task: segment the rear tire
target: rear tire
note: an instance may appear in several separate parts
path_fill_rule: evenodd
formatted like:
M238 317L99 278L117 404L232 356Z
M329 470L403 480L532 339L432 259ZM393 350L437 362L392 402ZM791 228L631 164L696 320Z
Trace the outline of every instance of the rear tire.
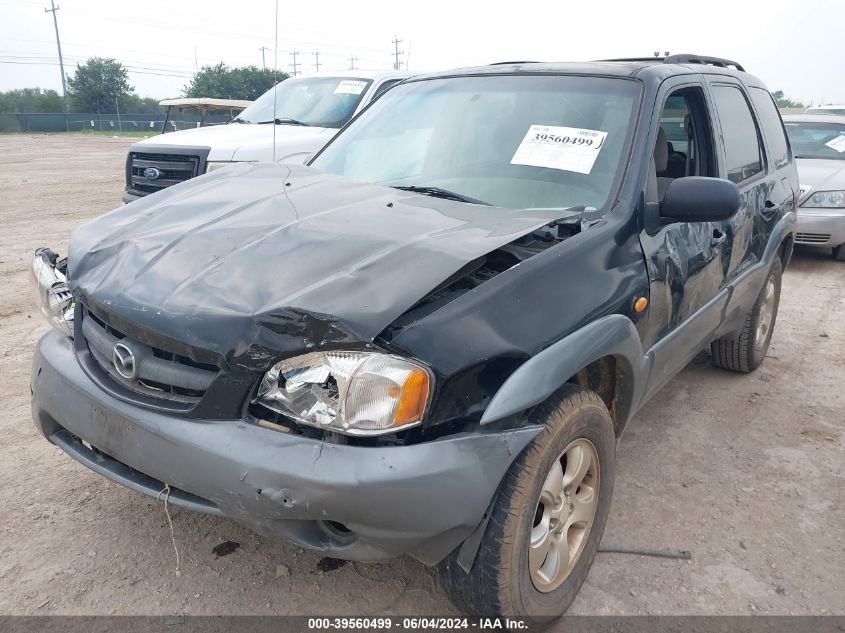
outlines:
M845 243L834 248L833 249L833 258L838 261L845 261Z
M776 321L782 282L782 267L780 259L776 258L771 267L757 301L746 316L743 326L740 330L711 342L711 352L714 364L724 369L742 373L754 371L763 361L767 352Z
M610 508L615 470L615 437L612 420L604 403L597 394L567 384L553 399L537 407L531 418L545 427L517 458L504 477L478 552L469 575L457 564L458 549L438 565L437 575L441 586L455 606L471 615L498 617L507 616L523 617L531 627L546 625L564 613L576 596L588 573L599 546Z

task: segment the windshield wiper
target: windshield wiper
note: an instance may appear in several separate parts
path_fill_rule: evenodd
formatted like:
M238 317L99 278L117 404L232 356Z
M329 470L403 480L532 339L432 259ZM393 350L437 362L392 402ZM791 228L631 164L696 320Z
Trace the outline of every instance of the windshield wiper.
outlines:
M237 118L233 118L228 123L232 123L245 124L250 123L252 122L243 119Z
M286 117L281 117L275 119L271 121L262 121L258 124L268 124L272 123L277 124L282 124L304 126L309 126L309 124L292 118Z
M490 206L489 203L454 192L443 188L431 186L415 186L393 186L393 188L405 191L413 192L434 197L468 203Z

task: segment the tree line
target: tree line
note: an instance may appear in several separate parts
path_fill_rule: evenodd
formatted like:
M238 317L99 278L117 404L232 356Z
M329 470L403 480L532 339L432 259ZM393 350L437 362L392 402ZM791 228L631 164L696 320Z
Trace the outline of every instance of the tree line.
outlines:
M72 112L113 113L117 111L141 114L150 114L164 112L155 98L138 96L129 82L127 69L117 59L93 57L77 67L72 75L67 75L67 110ZM221 63L211 66L205 66L195 74L182 91L184 97L200 97L254 100L275 84L290 77L285 72L251 66L233 68ZM63 111L62 97L54 90L43 90L39 88L23 88L0 93L0 112L25 112L30 113ZM782 90L772 92L779 108L804 108L804 103L785 97Z
M67 75L67 112L115 113L118 109L122 112L140 114L163 113L165 109L158 105L158 99L138 96L130 84L127 69L116 59L95 57L77 66L73 74ZM199 70L182 89L182 96L191 97L225 98L253 100L268 90L276 83L289 77L288 73L250 66L233 68L221 63L213 66L206 66ZM32 113L61 112L65 109L61 95L56 90L36 88L26 88L0 92L0 112L7 113L19 112Z

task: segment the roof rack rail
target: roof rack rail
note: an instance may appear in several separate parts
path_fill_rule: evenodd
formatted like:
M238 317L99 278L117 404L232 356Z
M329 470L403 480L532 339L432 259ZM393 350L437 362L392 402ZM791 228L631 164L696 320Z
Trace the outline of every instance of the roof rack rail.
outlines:
M519 64L538 63L542 63L535 60L519 60L515 61L506 61L490 63L491 66L498 65L508 65Z
M618 58L595 60L601 62L662 62L664 58L652 56L653 57L640 57Z
M744 69L738 62L723 58L691 54L679 54L667 56L663 59L663 63L676 64L700 64L711 65L726 68L732 67L738 71L745 72Z
M657 56L653 57L643 57L621 58L597 60L608 62L657 62L669 64L702 64L716 66L726 68L732 68L745 73L745 69L737 62L727 59L715 57L692 54L677 54L664 57Z

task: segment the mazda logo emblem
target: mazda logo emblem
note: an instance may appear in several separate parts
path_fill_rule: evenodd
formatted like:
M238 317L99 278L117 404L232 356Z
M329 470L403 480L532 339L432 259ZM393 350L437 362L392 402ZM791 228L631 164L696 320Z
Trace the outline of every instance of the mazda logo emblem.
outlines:
M128 380L135 380L137 377L137 365L135 356L131 349L125 344L118 342L113 347L113 354L112 359L115 369L120 376Z
M157 168L153 167L149 167L144 170L143 174L146 179L150 180L154 180L158 179L161 175L161 171Z

